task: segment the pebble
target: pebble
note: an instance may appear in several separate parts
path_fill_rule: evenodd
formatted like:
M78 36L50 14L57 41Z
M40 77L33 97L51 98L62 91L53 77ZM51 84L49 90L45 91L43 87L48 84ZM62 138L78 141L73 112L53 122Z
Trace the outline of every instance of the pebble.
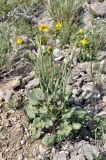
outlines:
M57 153L56 154L53 158L53 160L67 160L66 155L67 154L63 151L61 151Z
M21 155L18 155L18 159L16 160L24 160L24 158L23 154L19 154Z

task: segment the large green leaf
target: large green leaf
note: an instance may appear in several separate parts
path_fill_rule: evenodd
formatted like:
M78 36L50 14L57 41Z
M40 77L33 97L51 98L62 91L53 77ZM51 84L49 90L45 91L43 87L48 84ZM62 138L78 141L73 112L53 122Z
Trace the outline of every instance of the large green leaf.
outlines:
M62 136L65 137L69 136L72 130L73 129L71 124L68 123L70 122L64 121L66 122L62 123L60 127L58 127L57 134Z
M64 114L63 112L62 119L66 119L71 118L71 117L74 113L76 109L77 108L73 108L71 109L67 109L65 112Z
M31 129L32 137L36 139L38 139L41 135L41 129L39 129L33 126Z
M76 114L78 118L83 119L84 119L87 113L86 111L85 111L80 110L76 111Z
M44 105L43 106L39 108L39 113L43 114L47 114L48 110L48 106Z
M72 123L72 128L75 130L79 130L81 128L81 124L79 123Z
M35 117L36 111L37 113L37 108L30 105L28 105L25 110L26 110L26 112L28 116L30 119L34 119Z
M38 117L34 119L32 125L33 126L37 128L43 128L44 126L44 125L41 121L40 117Z
M43 100L44 99L44 95L42 90L39 88L38 88L34 89L34 90L29 92L28 96L29 104L34 105L38 105L39 101Z
M45 128L50 128L48 127L53 126L53 120L52 120L50 115L42 115L41 120L41 121L44 125Z
M50 146L54 145L56 138L56 136L54 135L45 135L45 136L42 140L43 144L47 145L45 146Z

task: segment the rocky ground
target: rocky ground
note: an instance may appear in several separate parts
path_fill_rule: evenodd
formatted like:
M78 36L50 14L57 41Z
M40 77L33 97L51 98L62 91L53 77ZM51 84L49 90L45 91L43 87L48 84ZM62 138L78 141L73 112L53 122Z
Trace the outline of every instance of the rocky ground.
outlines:
M14 60L12 64L9 68L4 71L0 72L0 134L0 160L92 160L96 157L100 157L104 160L106 159L106 135L104 135L104 140L100 141L94 140L89 137L88 131L82 131L82 136L75 139L69 139L51 148L48 148L41 144L41 140L35 141L31 138L30 129L30 125L27 120L25 113L24 114L23 101L24 96L28 91L28 90L33 88L39 83L37 78L34 78L34 74L32 70L31 72L29 61L24 57L19 58ZM73 66L71 66L72 69L70 77L71 81L67 85L67 89L73 88L72 89L73 94L72 99L73 103L78 107L85 108L89 111L96 111L98 115L106 117L106 49L104 49L100 54L98 58L98 63L94 62L95 68L99 68L97 73L97 69L94 70L95 80L95 85L92 80L89 69L90 62L79 63L76 58L73 61ZM106 0L100 3L95 0L93 3L85 5L85 10L83 15L84 23L84 27L88 28L92 25L92 21L96 20L100 23L106 22ZM48 15L47 11L41 10L38 15L35 11L30 17L27 12L23 12L23 16L30 19L31 23L42 23L43 21L52 24L52 20ZM55 61L59 61L65 59L64 54L67 50L56 49L54 51ZM89 13L89 7L96 13L96 18L92 17ZM18 14L22 15L21 10L18 9ZM7 15L17 14L13 11ZM4 102L9 103L7 106ZM24 49L25 54L27 49ZM4 19L1 17L1 21ZM32 51L35 52L35 50ZM98 76L98 78L95 77Z

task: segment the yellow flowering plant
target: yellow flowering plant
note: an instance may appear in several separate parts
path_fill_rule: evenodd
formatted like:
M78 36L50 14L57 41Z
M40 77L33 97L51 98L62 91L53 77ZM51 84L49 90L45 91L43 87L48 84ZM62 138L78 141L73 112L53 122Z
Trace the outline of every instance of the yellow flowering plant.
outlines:
M53 47L50 43L47 47L47 49L49 53L53 51Z
M83 46L87 46L88 44L88 39L87 38L83 38L81 41L81 45Z
M100 45L99 42L100 42L99 40L100 36L99 33L93 31L92 29L86 30L84 28L80 28L76 34L74 36L72 40L74 45L75 45L77 49L78 47L80 51L78 55L78 58L83 61L92 61L96 59L98 50L99 50ZM98 43L98 45L95 44Z
M18 37L16 41L18 45L23 45L24 44L24 40L20 37Z
M61 30L62 28L62 23L59 21L58 20L55 24L56 31L57 30Z
M32 59L33 63L35 64L34 69L35 67L36 74L39 79L39 83L37 87L28 93L27 98L28 100L25 109L27 115L32 121L32 126L31 131L33 138L37 139L43 136L42 142L46 145L53 145L76 131L80 129L84 122L84 118L86 114L84 111L79 111L74 107L70 108L68 105L69 100L72 94L70 89L67 93L66 88L66 82L69 76L71 70L67 70L67 63L62 63L59 65L54 63L54 58L52 53L53 51L53 44L48 42L45 46L46 48L43 53L42 46L42 36L48 36L44 33L42 32L37 35L36 40L37 47L39 48L39 53L35 60ZM82 117L79 117L81 113ZM43 130L45 130L46 128L47 132Z
M79 34L82 35L84 34L84 29L82 28L80 29L79 30Z
M48 32L49 30L49 26L45 24L40 24L39 27L39 31L42 32Z

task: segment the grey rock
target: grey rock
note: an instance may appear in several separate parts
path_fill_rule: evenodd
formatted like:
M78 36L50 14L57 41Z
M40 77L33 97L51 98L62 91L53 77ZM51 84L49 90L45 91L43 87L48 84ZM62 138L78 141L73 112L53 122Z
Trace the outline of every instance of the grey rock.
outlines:
M64 56L60 56L54 59L56 61L60 61L64 59Z
M23 154L19 154L21 155L18 155L18 159L16 160L24 160L24 158Z
M67 160L66 155L64 151L61 151L57 153L56 154L53 158L53 160Z
M106 74L106 59L103 59L100 63L100 71L102 74Z
M106 141L103 147L104 149L105 152L106 150Z
M27 90L32 89L37 86L39 85L39 78L34 78L33 80L29 81L27 85L25 87Z
M57 58L61 56L61 50L57 48L56 47L53 51L53 54L55 58Z
M85 29L89 29L92 25L93 18L91 16L89 12L90 11L86 11L83 16L84 26Z
M84 155L85 156L87 160L93 160L93 156L94 156L98 157L99 153L98 148L97 150L96 146L91 145L87 142L83 140L81 141L80 142L75 144L75 147L79 155Z
M93 87L93 83L91 82L86 84L82 87L83 92L81 97L82 99L86 99L88 103L99 100L101 97L100 91L96 89Z
M72 156L70 160L85 160L84 155L75 155L77 156Z
M24 145L25 144L25 140L24 139L20 141L21 145Z
M101 51L99 54L98 60L102 61L102 60L106 59L106 51Z
M6 103L10 100L13 93L13 91L12 90L8 90L6 91L0 90L0 101L4 101L4 99Z
M102 2L104 3L94 3L90 5L91 9L95 12L96 16L102 16L100 17L106 16L106 1Z
M106 111L102 111L96 115L99 117L106 118Z
M53 25L53 21L48 12L49 11L44 11L39 15L38 20L38 24L46 24L50 26L51 28Z

